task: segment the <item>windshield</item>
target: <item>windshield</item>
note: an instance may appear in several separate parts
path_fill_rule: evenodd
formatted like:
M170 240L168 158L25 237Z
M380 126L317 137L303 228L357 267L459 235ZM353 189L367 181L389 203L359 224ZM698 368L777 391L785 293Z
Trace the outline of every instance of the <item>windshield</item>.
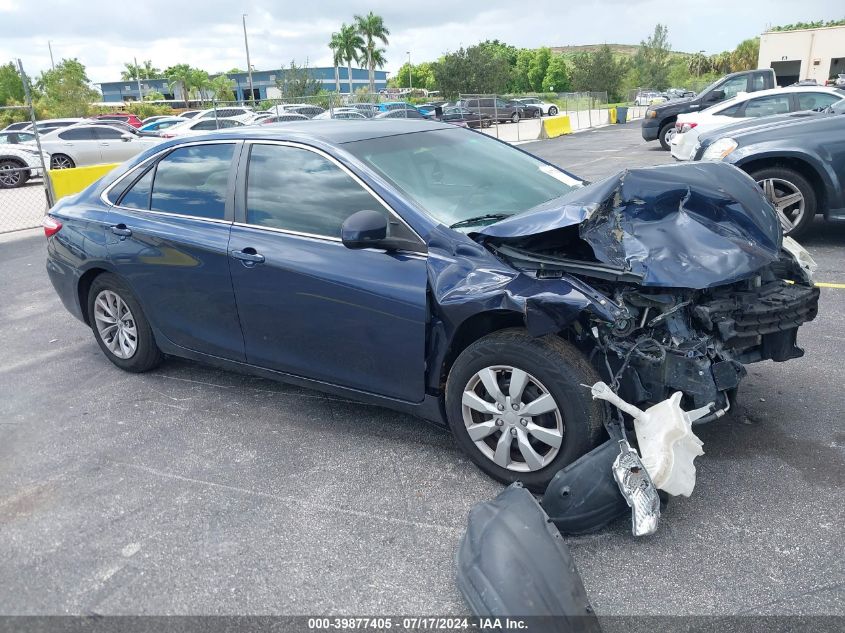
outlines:
M845 99L836 102L827 107L829 108L826 110L835 114L845 114Z
M453 130L442 129L377 138L347 143L344 148L377 171L437 220L449 226L479 217L478 222L466 224L476 227L494 222L503 217L517 214L565 194L582 182L531 156L480 133L457 128Z

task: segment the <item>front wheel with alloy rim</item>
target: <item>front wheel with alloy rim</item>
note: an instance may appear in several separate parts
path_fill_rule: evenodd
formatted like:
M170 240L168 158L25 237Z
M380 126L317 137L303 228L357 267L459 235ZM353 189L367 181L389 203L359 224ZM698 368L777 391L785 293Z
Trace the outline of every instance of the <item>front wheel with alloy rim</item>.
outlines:
M155 342L152 331L140 305L124 282L118 277L110 273L103 273L96 277L90 287L88 298L88 309L89 321L99 346L110 361L122 369L132 372L142 372L150 370L159 364L163 357Z
M548 115L550 116L554 116L557 115L558 111L558 110L555 106L551 106L548 111Z
M512 114L511 121L514 123L518 123L520 119L520 117L519 113L516 112Z
M800 172L784 167L771 167L754 171L750 175L758 184L766 197L775 209L786 234L792 237L800 235L812 222L817 210L817 202L815 192L812 185Z
M69 156L62 154L53 154L50 159L50 167L55 170L62 169L67 169L75 167L75 163Z
M604 409L581 384L592 384L600 379L583 355L575 348L556 336L536 338L521 329L507 329L485 336L467 347L456 360L447 378L446 409L449 425L457 443L482 470L497 480L507 483L519 481L532 490L543 490L557 472L596 446L603 433Z
M29 179L29 173L24 164L14 160L5 160L0 162L0 189L8 189L20 187Z
M671 149L671 142L676 133L675 122L671 121L663 125L660 129L658 137L662 148L667 151Z

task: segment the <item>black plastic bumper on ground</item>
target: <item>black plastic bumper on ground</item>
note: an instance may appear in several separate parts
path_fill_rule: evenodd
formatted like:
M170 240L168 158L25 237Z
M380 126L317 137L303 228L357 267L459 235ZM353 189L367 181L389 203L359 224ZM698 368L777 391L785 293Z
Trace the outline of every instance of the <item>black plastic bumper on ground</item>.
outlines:
M531 494L519 484L513 484L491 501L476 505L470 512L467 530L457 552L457 585L473 613L478 616L538 618L542 624L531 629L567 633L600 633L600 628L569 550L557 529Z

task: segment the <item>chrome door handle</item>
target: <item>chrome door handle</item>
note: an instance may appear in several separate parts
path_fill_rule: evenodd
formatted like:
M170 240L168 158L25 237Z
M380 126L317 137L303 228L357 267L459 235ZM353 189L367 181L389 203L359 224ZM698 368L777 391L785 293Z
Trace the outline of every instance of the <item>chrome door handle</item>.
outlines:
M132 231L123 224L119 224L114 226L110 227L111 232L116 235L123 237L127 237L132 235Z
M265 257L251 248L247 248L243 250L236 250L231 252L232 257L241 261L246 266L250 267L256 264L264 263Z

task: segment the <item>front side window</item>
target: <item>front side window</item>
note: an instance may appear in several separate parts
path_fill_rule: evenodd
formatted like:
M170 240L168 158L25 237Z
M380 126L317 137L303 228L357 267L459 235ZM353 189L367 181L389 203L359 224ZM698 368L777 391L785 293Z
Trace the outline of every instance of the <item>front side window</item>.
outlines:
M743 92L747 90L747 82L748 84L747 76L743 75L729 79L718 88L723 91L724 91L725 99L734 98L739 92Z
M152 210L210 219L224 219L225 206L231 162L234 152L235 144L203 144L177 148L158 162L153 183L150 206Z
M738 103L730 106L715 114L722 116L737 117L742 116L741 112L743 108L744 103Z
M355 212L367 209L376 210L383 209L376 199L337 165L315 152L291 146L255 144L252 148L249 161L246 192L246 222L250 224L322 236L340 238L342 222Z
M437 220L448 225L487 215L515 215L562 196L582 182L523 152L481 134L458 129L450 130L433 130L345 143L345 149L377 171ZM478 226L494 220L478 220Z
M757 117L788 113L790 111L789 100L789 95L784 94L782 95L773 95L749 100L746 104L745 109L744 116L756 118Z
M796 94L798 102L798 110L806 110L823 109L842 99L842 96L833 95L828 93L810 92Z

